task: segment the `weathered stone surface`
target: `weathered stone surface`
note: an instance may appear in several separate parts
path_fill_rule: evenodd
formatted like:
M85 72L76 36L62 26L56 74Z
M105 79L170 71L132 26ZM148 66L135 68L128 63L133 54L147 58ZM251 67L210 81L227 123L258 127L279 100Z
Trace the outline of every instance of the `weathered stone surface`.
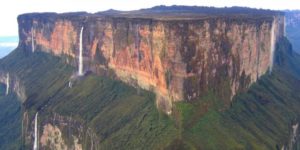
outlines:
M64 117L60 115L56 114L52 114L52 115L48 117L43 119L39 118L38 121L38 149L42 150L47 149L65 150L70 149L74 150L91 149L99 149L99 139L91 129L85 126L79 121L75 120L71 117ZM33 147L32 146L34 138L34 119L31 121L29 121L27 110L23 114L22 128L23 132L25 146ZM90 143L90 145L84 144L83 146L84 142Z
M84 70L98 73L104 70L113 70L119 79L131 85L154 91L157 95L157 105L167 112L171 112L172 101L193 100L209 90L220 90L219 96L228 102L240 90L245 89L268 70L270 63L271 27L275 25L276 38L283 36L284 26L283 16L276 14L268 14L263 17L250 15L238 16L232 15L226 16L196 17L187 19L181 18L171 18L167 19L155 18L139 18L93 14L79 13L75 14L26 14L18 17L20 42L19 47L23 47L27 52L31 53L31 40L33 40L37 51L44 51L58 56L67 55L74 59L69 64L78 65L80 27L84 27L83 34L83 54ZM30 39L33 31L34 38Z

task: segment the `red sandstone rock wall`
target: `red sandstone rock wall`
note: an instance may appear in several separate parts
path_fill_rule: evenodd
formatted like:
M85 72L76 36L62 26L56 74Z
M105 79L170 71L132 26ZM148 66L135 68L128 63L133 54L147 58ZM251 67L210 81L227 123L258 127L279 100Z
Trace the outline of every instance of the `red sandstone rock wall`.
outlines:
M276 30L276 38L283 35L283 16L261 18L211 17L199 19L185 20L169 20L139 19L95 16L91 17L61 17L58 15L47 19L41 15L36 16L25 15L18 18L19 26L20 42L19 47L23 47L26 51L31 52L31 40L33 40L37 51L44 51L58 56L67 55L73 58L74 65L78 65L77 60L79 52L79 36L81 27L84 27L83 34L83 41L84 71L91 70L95 72L99 69L112 69L120 80L141 88L154 91L157 95L157 104L167 112L171 112L172 101L192 100L196 99L208 91L218 91L220 97L226 101L230 100L238 91L245 89L262 75L266 73L270 64L270 59L271 29L273 20L275 20ZM30 39L33 31L34 38Z

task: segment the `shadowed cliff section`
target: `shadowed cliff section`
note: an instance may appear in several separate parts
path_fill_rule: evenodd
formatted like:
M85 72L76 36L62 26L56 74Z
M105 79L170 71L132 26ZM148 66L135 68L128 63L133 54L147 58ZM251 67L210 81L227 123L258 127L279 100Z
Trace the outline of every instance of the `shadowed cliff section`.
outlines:
M83 70L87 72L91 71L97 74L105 74L111 71L120 80L133 86L152 91L157 95L156 105L167 113L172 113L172 103L178 101L191 101L206 94L209 90L220 91L218 96L222 98L222 102L228 105L235 94L248 87L267 71L272 62L271 46L279 37L283 36L284 26L282 12L244 8L227 8L219 9L213 8L176 6L170 7L161 6L148 9L124 12L111 10L94 14L82 13L67 13L61 14L51 13L41 14L37 13L20 15L18 18L20 42L19 47L31 56L34 47L38 50L60 56L67 56L66 62L74 66L78 66L80 32L83 28L82 39L83 51Z
M295 51L296 52L300 53L300 20L300 11L298 10L294 10L296 11L285 11L286 32L286 35L291 42Z
M275 66L274 70L271 75L264 75L246 91L239 94L235 97L229 109L220 111L222 104L218 102L217 93L211 92L197 101L186 103L181 102L176 105L178 112L175 113L179 121L185 130L182 135L182 140L174 141L174 145L169 147L172 149L182 145L186 140L197 149L275 149L280 149L283 147L286 149L297 149L299 141L299 132L297 129L295 141L291 145L292 126L299 122L299 86L300 72L299 68L300 56L292 52L291 45L286 38L281 38L276 45Z
M22 144L21 139L21 127L22 118L21 101L15 93L11 93L8 95L5 94L5 87L1 82L0 85L0 135L0 149L11 150L13 150L20 149Z

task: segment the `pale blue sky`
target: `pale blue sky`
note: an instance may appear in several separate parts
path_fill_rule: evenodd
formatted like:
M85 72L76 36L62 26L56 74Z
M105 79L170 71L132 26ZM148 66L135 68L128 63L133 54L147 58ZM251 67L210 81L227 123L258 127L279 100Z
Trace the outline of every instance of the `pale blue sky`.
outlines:
M17 23L16 18L19 14L31 12L60 12L81 11L94 12L101 11L109 9L126 10L134 10L142 8L147 8L152 7L158 5L186 5L209 6L221 7L228 6L245 6L255 8L273 9L277 10L288 9L300 9L300 0L9 0L3 1L0 7L0 15L1 21L0 36L16 36L18 33Z

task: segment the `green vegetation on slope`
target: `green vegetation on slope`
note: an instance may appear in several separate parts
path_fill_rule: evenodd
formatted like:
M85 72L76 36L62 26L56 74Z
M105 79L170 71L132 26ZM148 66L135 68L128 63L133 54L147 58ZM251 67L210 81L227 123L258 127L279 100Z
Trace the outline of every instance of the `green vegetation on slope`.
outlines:
M20 148L21 138L21 103L18 99L15 94L10 94L6 96L5 94L5 90L4 88L4 93L2 95L3 89L3 84L1 84L1 88L0 89L1 93L0 98L0 149L3 150L15 150Z
M237 95L234 99L229 109L220 111L218 106L214 102L217 98L213 92L208 93L207 96L203 97L198 101L189 103L182 102L177 104L176 107L180 115L178 115L183 128L182 139L197 149L250 149L275 149L280 147L284 144L287 144L292 121L296 121L300 114L299 105L300 107L300 98L299 91L300 87L299 72L300 67L295 65L299 63L300 58L297 54L291 55L291 47L286 39L281 39L277 46L277 52L276 59L277 65L271 75L266 75L259 79L257 83L253 84L247 92Z
M105 149L135 149L139 148L146 149L160 148L171 142L178 134L172 119L157 110L155 103L155 96L153 93L131 87L119 81L113 80L109 78L90 74L86 76L77 78L77 80L73 80L73 88L68 88L68 82L73 72L76 69L66 64L63 59L58 58L45 53L38 52L29 55L19 50L17 50L4 59L1 66L5 69L12 73L17 74L26 88L27 99L24 104L24 108L29 114L30 121L32 121L36 111L39 111L39 117L40 123L47 121L55 114L67 117L71 117L76 120L87 126L97 135L100 140L99 145ZM86 150L91 145L86 139L80 139ZM33 146L27 145L25 148L29 149ZM64 139L70 143L70 139ZM63 131L64 134L69 131ZM67 138L68 134L63 136Z
M73 88L68 88L68 82L75 68L66 64L63 59L39 52L32 54L27 54L20 50L16 50L2 61L0 66L19 77L26 88L27 99L23 106L28 113L32 122L35 112L39 110L40 124L47 122L56 114L77 120L93 131L98 137L100 147L104 149L165 149L230 149L272 149L281 148L282 144L287 144L292 122L297 121L299 115L300 97L299 93L300 85L300 57L296 54L292 55L290 43L285 39L281 39L277 45L276 60L276 65L271 75L267 74L260 79L246 91L235 96L230 108L224 109L225 105L220 103L222 97L212 89L197 100L192 102L179 102L175 104L172 116L167 116L156 109L155 102L155 97L153 93L131 87L121 82L107 77L90 74L73 81ZM91 144L88 138L84 138L79 141L86 150ZM70 143L69 131L63 130L65 143ZM27 144L28 150L32 147Z

